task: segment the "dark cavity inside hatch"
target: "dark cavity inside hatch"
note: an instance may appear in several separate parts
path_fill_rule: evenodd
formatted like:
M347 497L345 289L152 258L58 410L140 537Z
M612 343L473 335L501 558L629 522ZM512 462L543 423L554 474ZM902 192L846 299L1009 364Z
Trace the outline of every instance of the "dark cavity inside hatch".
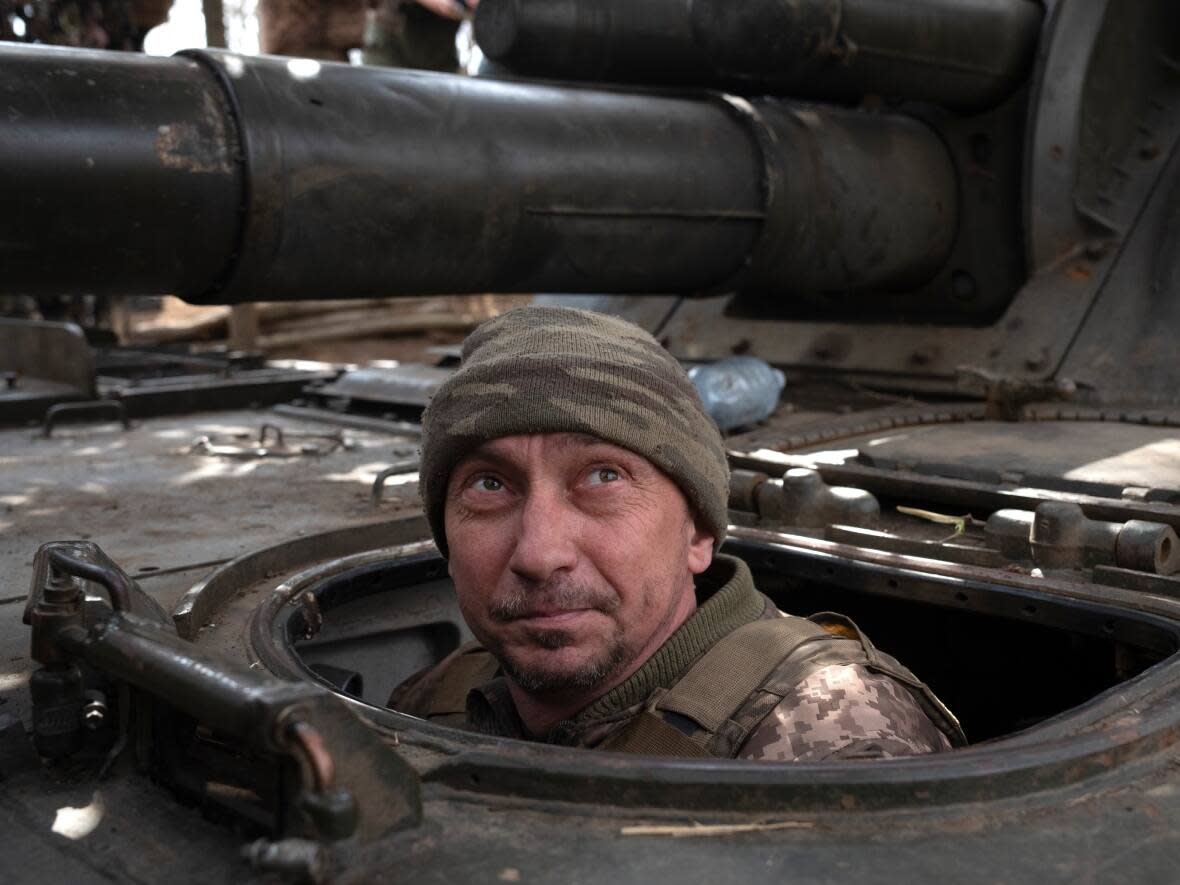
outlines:
M327 580L313 590L324 622L319 629L310 632L302 609L282 629L287 642L294 642L294 651L315 676L337 690L375 706L382 707L395 686L414 673L441 660L461 644L473 638L459 612L451 582L440 559L423 560L419 557L410 560L379 562L352 569Z
M894 655L930 685L960 720L972 744L1021 731L1082 704L1166 658L1180 648L1180 626L1126 610L977 581L969 582L786 549L761 550L745 541L734 550L751 564L758 586L784 610L799 616L830 609L850 616L880 649Z
M831 610L850 616L882 650L894 655L928 683L961 720L972 744L1020 731L1080 705L1159 662L1180 648L1180 627L1164 619L1111 607L1068 600L982 581L968 582L744 540L729 542L726 549L749 562L759 587L787 612L799 615ZM441 559L418 556L408 560L373 563L339 573L313 588L324 626L309 640L306 608L287 606L272 634L293 657L297 670L380 708L395 685L421 668L436 662L468 638Z

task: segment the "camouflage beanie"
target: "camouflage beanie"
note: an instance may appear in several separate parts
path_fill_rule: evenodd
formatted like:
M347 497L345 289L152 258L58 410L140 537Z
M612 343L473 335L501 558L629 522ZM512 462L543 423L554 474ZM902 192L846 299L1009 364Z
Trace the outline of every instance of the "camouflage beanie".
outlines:
M451 471L463 457L487 441L511 435L568 432L589 434L643 456L676 482L696 515L721 545L727 524L728 470L720 433L704 411L698 395L679 363L644 330L624 320L583 310L548 306L516 308L479 326L464 342L461 367L437 390L423 416L420 492L434 538L443 555L447 555L444 515L446 488Z

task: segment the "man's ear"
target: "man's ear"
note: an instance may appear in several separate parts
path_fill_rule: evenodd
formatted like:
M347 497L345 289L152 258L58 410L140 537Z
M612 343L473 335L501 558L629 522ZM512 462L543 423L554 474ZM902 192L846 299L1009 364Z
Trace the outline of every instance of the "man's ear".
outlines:
M688 551L688 565L690 572L695 575L704 572L712 562L715 536L694 519L690 519L690 533Z

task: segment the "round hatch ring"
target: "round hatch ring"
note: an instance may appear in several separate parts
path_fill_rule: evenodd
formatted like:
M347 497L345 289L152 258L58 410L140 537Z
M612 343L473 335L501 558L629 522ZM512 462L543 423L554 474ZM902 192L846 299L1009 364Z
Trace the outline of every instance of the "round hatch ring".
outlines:
M735 812L816 812L915 807L994 800L1069 787L1148 758L1176 742L1180 729L1180 656L1171 654L1180 644L1180 623L1161 616L1044 594L980 579L972 583L916 569L912 563L899 567L839 558L843 569L872 592L940 593L941 604L963 607L965 600L1002 616L1007 605L1020 618L1035 597L1036 617L1050 628L1118 634L1152 652L1157 662L1083 703L1018 732L950 753L870 762L772 764L723 760L652 759L558 747L484 736L431 724L338 691L338 695L413 759L429 760L420 768L424 780L469 792L557 800L570 798L619 806ZM458 632L445 639L447 614L437 591L447 585L445 562L436 554L419 519L386 536L403 543L337 557L304 561L267 579L263 603L252 610L249 633L252 654L275 675L333 685L305 659L309 638L350 606L366 603L401 609L424 646L458 644ZM731 550L746 558L757 571L775 568L826 570L834 557L792 544L785 535L779 543L731 541Z

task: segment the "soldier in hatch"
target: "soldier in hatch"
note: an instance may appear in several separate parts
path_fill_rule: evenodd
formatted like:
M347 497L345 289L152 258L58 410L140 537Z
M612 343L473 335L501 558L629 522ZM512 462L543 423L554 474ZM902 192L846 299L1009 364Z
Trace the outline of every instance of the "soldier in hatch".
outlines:
M448 561L462 614L478 640L396 688L389 706L437 722L500 736L633 753L778 761L877 758L940 751L965 742L955 718L912 673L878 650L846 619L830 614L804 619L784 615L755 586L743 561L717 552L726 531L728 472L721 439L681 367L650 335L630 323L594 313L555 307L526 307L484 323L465 342L462 367L437 392L423 418L421 494L435 540Z

